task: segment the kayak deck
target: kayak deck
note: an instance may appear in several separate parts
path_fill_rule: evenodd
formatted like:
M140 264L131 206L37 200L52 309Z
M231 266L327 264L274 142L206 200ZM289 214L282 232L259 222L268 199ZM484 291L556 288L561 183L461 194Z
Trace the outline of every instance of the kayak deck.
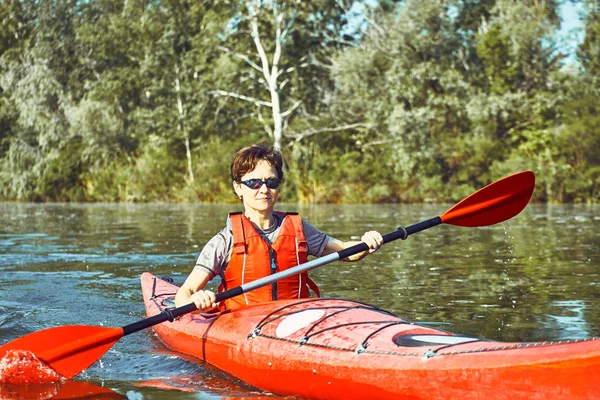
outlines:
M462 336L412 323L368 304L336 299L299 299L275 301L215 315L196 313L188 314L171 323L167 322L153 327L161 341L173 350L191 355L208 362L258 388L279 394L322 399L387 399L448 399L455 398L476 399L593 399L600 393L600 384L595 377L600 376L600 339L551 342L521 343L504 343ZM171 301L179 288L146 272L141 278L147 316L159 314Z

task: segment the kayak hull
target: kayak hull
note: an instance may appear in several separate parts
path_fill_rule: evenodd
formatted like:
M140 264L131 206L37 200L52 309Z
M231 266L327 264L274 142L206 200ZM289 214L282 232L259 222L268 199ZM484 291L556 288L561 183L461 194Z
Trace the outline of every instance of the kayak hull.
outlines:
M197 313L187 314L175 321L162 323L153 328L160 340L172 350L190 355L207 362L253 386L272 393L318 399L512 399L590 399L600 397L600 339L573 341L529 343L503 343L463 337L411 323L367 304L335 299L299 299L276 301L216 315ZM146 272L141 278L146 312L149 317L160 313L174 296L177 287Z

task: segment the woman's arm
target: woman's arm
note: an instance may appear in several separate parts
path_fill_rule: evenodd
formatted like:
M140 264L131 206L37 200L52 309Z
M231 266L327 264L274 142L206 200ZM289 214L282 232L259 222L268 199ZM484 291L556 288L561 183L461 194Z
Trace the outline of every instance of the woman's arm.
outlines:
M329 239L321 255L324 256L336 252L363 242L369 246L369 250L342 259L342 261L351 261L349 262L357 261L374 252L383 244L383 239L381 234L376 231L368 231L361 237L361 241L350 241L344 242L334 238L329 238Z
M214 308L216 305L215 301L216 299L215 294L211 291L207 290L203 290L210 279L210 274L206 271L202 269L194 269L180 288L177 293L175 299L176 308L193 302L198 309Z
M224 228L221 232L211 238L202 250L197 260L194 268L184 283L178 291L175 298L175 303L177 307L183 306L193 302L198 309L203 309L216 307L215 300L215 294L209 290L203 290L209 281L219 273L221 267L225 262L228 256L227 253L231 246L226 237L229 232L228 228Z

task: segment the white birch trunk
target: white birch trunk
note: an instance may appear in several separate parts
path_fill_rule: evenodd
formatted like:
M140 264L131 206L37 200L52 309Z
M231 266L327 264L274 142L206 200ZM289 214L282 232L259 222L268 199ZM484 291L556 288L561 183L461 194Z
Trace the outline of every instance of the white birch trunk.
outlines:
M266 131L273 141L273 147L280 150L282 146L284 132L287 120L302 102L297 100L287 111L283 109L281 90L285 85L285 81L281 82L281 74L293 71L297 68L289 68L285 71L280 71L280 65L283 47L293 27L294 17L293 11L286 21L284 13L280 13L278 2L259 0L246 0L248 14L244 17L250 22L250 34L261 63L256 63L247 55L235 52L225 47L219 48L235 57L243 60L253 69L259 72L264 79L263 85L268 91L272 101L268 102L241 94L216 89L212 93L219 95L232 97L254 103L259 108L258 115L260 121L264 123ZM266 7L271 7L276 35L274 39L275 48L270 61L260 35L258 18ZM272 126L267 125L263 120L260 111L262 106L270 108L273 122Z
M181 93L181 88L179 76L179 68L177 65L175 68L175 87L177 99L177 105L179 120L178 126L178 130L182 132L184 139L186 151L187 167L187 178L186 180L188 184L192 184L194 181L193 167L190 142L189 135L186 128L185 119L185 114L183 109L183 105Z

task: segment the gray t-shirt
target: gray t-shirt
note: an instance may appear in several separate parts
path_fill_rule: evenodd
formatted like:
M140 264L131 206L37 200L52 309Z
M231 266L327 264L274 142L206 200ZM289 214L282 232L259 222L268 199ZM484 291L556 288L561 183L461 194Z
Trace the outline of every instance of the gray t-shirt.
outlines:
M209 241L202 250L196 262L194 269L200 269L209 272L211 279L222 273L230 261L233 244L233 235L231 229L231 220L228 218L226 227L209 240ZM307 242L307 249L308 255L320 257L329 239L327 235L323 233L306 221L302 220L304 232ZM267 243L272 244L278 236L283 220L281 215L274 213L274 224L270 227L264 230L255 227Z

